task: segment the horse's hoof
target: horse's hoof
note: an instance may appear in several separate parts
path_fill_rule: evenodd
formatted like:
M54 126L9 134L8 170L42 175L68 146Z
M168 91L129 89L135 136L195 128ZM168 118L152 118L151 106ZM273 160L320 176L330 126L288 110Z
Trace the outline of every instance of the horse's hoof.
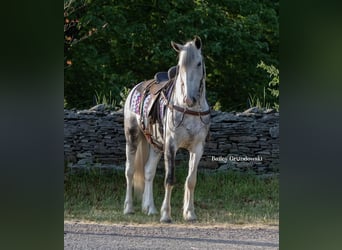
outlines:
M163 223L171 223L172 222L171 217L166 214L165 214L161 216L160 222Z
M149 215L153 215L158 214L158 213L155 207L151 206L148 206L142 209L142 210L145 214Z
M197 218L192 218L188 219L185 219L186 222L193 223L197 221Z
M193 222L197 220L197 218L195 214L190 212L189 212L185 214L184 213L183 217L185 221L189 222Z
M134 214L134 209L125 208L124 211L124 213L125 215Z
M124 211L124 215L130 215L134 214L134 211L127 211L129 212Z
M173 221L169 218L164 218L166 219L161 218L160 221L162 223L168 223L168 224L172 222Z
M149 211L148 211L147 215L150 215L148 216L153 215L154 215L158 214L157 210L151 210Z

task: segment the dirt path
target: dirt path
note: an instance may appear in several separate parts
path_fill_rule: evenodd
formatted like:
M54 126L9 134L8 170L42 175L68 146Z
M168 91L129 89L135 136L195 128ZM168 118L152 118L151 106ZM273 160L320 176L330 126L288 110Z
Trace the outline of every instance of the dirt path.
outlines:
M252 226L209 226L211 227L192 225L163 225L159 224L153 225L132 225L110 224L100 224L73 222L64 222L64 249L166 249L229 249L233 250L238 249L248 250L253 249L279 249L279 232L278 227Z

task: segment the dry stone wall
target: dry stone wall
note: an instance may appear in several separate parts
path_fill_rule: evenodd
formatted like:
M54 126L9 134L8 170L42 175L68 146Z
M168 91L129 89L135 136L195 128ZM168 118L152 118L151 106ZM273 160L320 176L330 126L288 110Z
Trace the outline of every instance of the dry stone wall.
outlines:
M253 171L261 174L279 172L279 114L271 110L261 110L257 108L252 108L240 113L232 113L212 111L210 133L199 167L206 169L224 170L229 169L241 171ZM99 105L89 110L75 111L77 110L64 110L64 156L67 167L88 167L92 166L109 168L113 167L124 168L125 160L125 141L123 125L123 111L110 112L105 110L104 106ZM188 160L188 154L186 150L180 149L177 154L176 163L184 162ZM161 160L158 167L163 167L163 160Z

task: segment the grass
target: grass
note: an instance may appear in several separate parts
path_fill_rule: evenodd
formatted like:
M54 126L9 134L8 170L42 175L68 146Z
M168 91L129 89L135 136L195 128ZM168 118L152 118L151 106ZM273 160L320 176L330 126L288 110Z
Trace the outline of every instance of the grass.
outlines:
M215 224L255 224L278 225L279 215L279 182L278 177L262 179L252 174L241 174L230 172L211 172L207 173L199 172L195 192L195 209L198 219L197 223L206 225ZM113 169L109 170L90 168L82 171L78 170L66 169L64 185L64 219L69 220L83 220L99 222L124 223L159 223L159 215L149 216L142 213L140 202L135 201L136 214L132 215L123 215L123 207L125 195L125 177L123 171ZM176 172L176 184L173 190L171 202L173 223L179 224L184 223L182 216L182 206L184 187L184 183L187 173L186 167L177 167ZM163 173L158 170L154 183L154 193L156 208L160 209L164 194L163 183Z

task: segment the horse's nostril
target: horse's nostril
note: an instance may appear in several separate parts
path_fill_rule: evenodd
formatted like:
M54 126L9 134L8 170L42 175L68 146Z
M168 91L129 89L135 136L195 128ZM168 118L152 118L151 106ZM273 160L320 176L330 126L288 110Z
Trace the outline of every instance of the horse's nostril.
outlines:
M187 97L187 95L184 100L185 104L190 107L194 106L194 105L196 102L196 98Z

